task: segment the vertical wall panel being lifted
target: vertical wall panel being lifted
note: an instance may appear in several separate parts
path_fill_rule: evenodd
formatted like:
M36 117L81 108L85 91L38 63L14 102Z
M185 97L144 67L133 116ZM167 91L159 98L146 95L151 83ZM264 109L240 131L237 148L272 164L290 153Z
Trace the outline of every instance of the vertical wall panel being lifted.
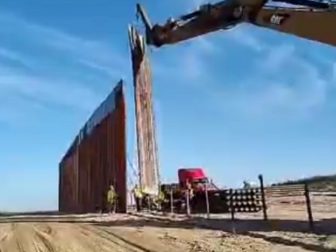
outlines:
M59 200L59 208L60 212L81 213L95 212L100 210L107 211L106 195L110 185L114 186L118 195L118 199L117 212L126 212L126 196L127 192L126 177L126 121L125 102L123 90L123 84L121 80L110 94L96 110L81 130L60 163Z
M152 83L150 66L146 51L146 45L144 41L144 37L138 33L138 32L134 27L130 26L129 29L129 37L131 50L135 96L136 118L137 139L138 155L139 181L141 188L146 192L150 194L158 195L159 187L159 171L158 156L155 125L152 97Z

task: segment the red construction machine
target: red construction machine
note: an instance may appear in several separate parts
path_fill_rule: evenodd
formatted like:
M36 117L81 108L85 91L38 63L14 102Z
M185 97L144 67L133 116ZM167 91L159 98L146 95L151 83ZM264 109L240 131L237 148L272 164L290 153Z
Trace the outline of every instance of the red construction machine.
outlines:
M173 201L173 207L177 212L184 211L186 207L186 194L189 188L189 193L191 190L194 195L199 194L205 195L205 190L209 183L209 180L202 168L182 168L178 170L178 183L166 184L161 184L161 191L163 192L165 200L162 206L164 211L172 208L171 201ZM194 197L191 197L191 202Z
M178 170L179 185L181 189L186 189L188 183L190 184L193 191L196 192L205 191L205 186L209 187L207 189L211 191L218 189L212 182L210 182L203 169L201 168L183 168Z
M230 207L232 196L236 197L239 193L247 193L244 191L235 190L235 195L232 194L232 190L224 189L219 189L207 176L203 168L182 168L178 170L178 183L166 184L161 185L161 190L164 195L164 201L162 205L162 211L168 211L172 210L175 212L187 212L187 193L189 193L189 202L191 213L205 213L207 210L207 205L206 201L208 198L209 206L209 211L212 213L225 213L230 211ZM254 204L254 196L251 194L251 204ZM256 207L256 211L261 210Z
M178 183L160 185L164 196L164 201L162 205L162 211L170 211L172 210L176 213L187 213L187 198L189 198L190 213L206 213L209 209L209 213L219 213L240 212L258 212L262 209L261 194L260 188L256 187L254 188L226 189L218 188L206 175L203 168L183 168L178 170ZM187 193L189 193L189 197L187 197Z

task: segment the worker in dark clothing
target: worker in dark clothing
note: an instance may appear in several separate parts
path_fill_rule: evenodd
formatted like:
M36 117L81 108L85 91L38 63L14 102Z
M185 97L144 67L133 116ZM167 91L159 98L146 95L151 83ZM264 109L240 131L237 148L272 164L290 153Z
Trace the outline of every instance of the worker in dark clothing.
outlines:
M139 189L138 185L135 185L134 190L133 188L133 193L135 198L136 204L136 208L137 212L140 212L142 208L142 203L143 195L140 188Z
M194 195L193 194L193 190L192 185L187 179L186 184L185 197L187 210L187 214L190 215L191 211L191 207L190 204L192 199Z
M186 181L186 193L188 193L189 197L189 199L193 198L194 194L193 190L192 185L189 181Z

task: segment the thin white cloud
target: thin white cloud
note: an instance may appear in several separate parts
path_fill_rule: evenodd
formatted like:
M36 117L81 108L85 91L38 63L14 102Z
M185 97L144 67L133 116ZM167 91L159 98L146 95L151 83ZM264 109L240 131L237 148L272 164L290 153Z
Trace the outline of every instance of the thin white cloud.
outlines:
M263 115L272 113L289 114L306 114L310 112L315 111L326 104L331 85L331 79L320 74L318 67L297 55L294 45L285 45L276 47L267 51L257 62L257 64L248 78L244 78L241 82L236 84L237 89L228 89L223 85L223 90L213 90L214 97L217 97L217 104L221 103L228 110L239 111L248 115Z
M299 59L295 54L295 46L292 44L282 44L280 45L276 45L272 48L268 48L267 52L262 56L258 63L258 67L264 72L274 72L278 73L280 69L287 66L288 61L298 61ZM305 65L306 62L302 63L301 61L302 65Z
M0 76L0 88L3 95L24 96L36 102L42 103L46 106L50 104L69 107L86 111L91 110L98 99L96 98L100 96L91 89L74 82L68 82L65 80L54 80L47 78L35 77L17 73L16 71L10 74Z
M72 58L73 61L91 61L97 64L106 66L106 68L111 67L125 66L128 62L120 51L121 50L115 50L109 43L80 37L55 29L56 28L41 25L30 22L18 16L6 13L0 12L0 20L3 25L0 29L0 34L4 32L8 33L8 36L19 37L24 37L27 43L33 43L36 47L40 45L50 50L61 53L62 55L69 54L67 58ZM13 27L13 30L9 30L5 27Z
M211 54L216 53L220 51L218 45L219 44L214 43L213 39L209 39L209 37L198 37L196 38L195 38L193 43L194 49L194 50L198 50L200 53L205 54Z
M0 22L4 25L0 26L0 35L15 41L25 40L25 44L32 48L32 52L25 50L25 47L18 46L14 43L9 44L4 41L0 41L0 87L1 107L10 107L9 113L1 111L0 120L3 122L7 121L11 123L25 116L30 116L36 112L36 104L46 109L61 106L79 110L87 113L92 110L114 82L127 74L128 60L113 47L103 41L96 41L69 34L51 27L44 26L33 23L11 14L0 12ZM17 106L13 106L12 100L20 101ZM19 67L12 62L25 66L25 68Z
M304 54L295 42L289 43L273 42L271 33L269 38L260 36L260 31L256 32L249 25L244 25L216 36L204 36L191 41L181 49L177 50L175 54L171 53L170 57L175 59L176 64L170 64L169 72L163 63L161 67L162 72L167 71L169 76L175 76L179 83L189 83L192 79L193 87L203 91L216 106L237 115L257 115L261 116L274 113L297 115L313 112L321 108L327 103L331 86L335 82L336 70L330 69L330 76L323 74L321 67L304 55L309 55L309 47ZM251 64L245 69L246 65L240 69L228 66L221 72L212 69L216 63L220 65L220 61L227 62L247 61ZM232 56L231 52L225 53L228 42L234 48L244 47L245 55L240 54ZM235 83L226 80L226 71L234 71L240 76ZM332 62L330 57L325 57L324 62ZM316 45L308 44L311 48ZM203 82L206 85L198 85ZM334 78L329 78L333 74Z
M15 52L11 50L3 48L0 48L0 57L2 57L10 60L17 61L21 61L21 57Z
M38 114L44 111L44 106L35 101L28 99L25 97L13 96L7 93L0 95L0 122L2 125L6 125L10 127L21 127L31 122L32 116L34 114Z
M336 87L336 62L332 64L332 80L335 87Z
M212 77L209 75L211 67L207 62L219 55L223 54L222 46L217 42L215 37L209 36L211 37L198 37L185 43L178 44L176 49L173 48L167 49L167 54L163 55L159 52L154 55L152 63L155 75L163 79L170 78L174 83L195 86L201 86L207 84L203 81L206 77L209 81Z
M121 76L118 78L127 79L127 76L125 75L127 71L123 70L119 68L118 69L109 67L105 64L101 64L98 62L91 61L83 59L78 61L80 63L87 67L92 68L90 69L96 70L112 78L114 78L117 76Z
M30 67L35 66L36 62L34 59L26 57L19 53L10 49L6 48L0 47L0 63L4 60L13 62L18 63L26 67Z
M239 46L243 46L254 51L260 52L266 49L268 46L265 42L258 38L258 33L254 32L251 31L259 28L257 27L252 27L252 25L248 24L240 24L235 27L229 30L223 31L221 35L222 37L232 43L236 43L238 47Z

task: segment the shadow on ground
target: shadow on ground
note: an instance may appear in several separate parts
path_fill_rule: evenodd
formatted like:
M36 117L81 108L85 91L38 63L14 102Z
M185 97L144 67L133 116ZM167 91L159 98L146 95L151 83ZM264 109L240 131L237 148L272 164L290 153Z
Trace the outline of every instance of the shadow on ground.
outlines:
M225 219L216 219L194 218L179 221L171 220L165 220L157 218L147 218L149 219L131 220L125 220L109 222L95 222L96 225L107 226L131 226L135 227L144 226L148 226L170 228L180 228L191 229L196 227L200 228L230 232L242 233L251 231L260 232L282 231L285 232L293 232L314 233L322 235L336 235L336 219L325 219L315 222L315 229L312 231L306 221L290 220L271 220L267 221L259 220L245 220L247 219L233 221Z

